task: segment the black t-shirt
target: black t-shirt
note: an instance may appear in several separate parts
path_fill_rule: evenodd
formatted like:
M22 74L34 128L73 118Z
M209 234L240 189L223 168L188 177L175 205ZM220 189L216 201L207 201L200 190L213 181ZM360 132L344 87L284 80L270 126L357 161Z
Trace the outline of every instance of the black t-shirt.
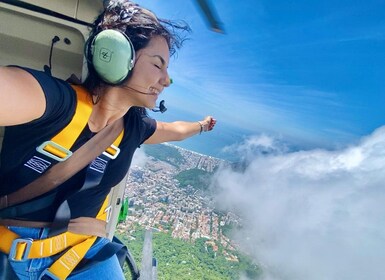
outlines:
M34 154L37 147L44 142L49 140L70 122L74 114L77 101L75 92L67 82L52 77L42 72L30 69L25 69L37 79L43 89L46 99L46 110L42 117L29 123L6 127L1 154L0 175L0 196L11 193L26 185L39 175L32 169L25 168L25 164ZM74 199L69 200L72 218L83 217L95 217L110 189L121 181L128 171L135 149L153 134L156 128L156 121L148 117L143 108L132 107L124 117L124 136L119 147L121 151L116 159L110 160L100 184L96 187L77 193ZM16 218L39 221L52 221L57 208L64 199L81 188L85 180L86 168L85 168L55 189L56 195L55 203L45 209ZM95 135L86 126L71 150L74 151Z

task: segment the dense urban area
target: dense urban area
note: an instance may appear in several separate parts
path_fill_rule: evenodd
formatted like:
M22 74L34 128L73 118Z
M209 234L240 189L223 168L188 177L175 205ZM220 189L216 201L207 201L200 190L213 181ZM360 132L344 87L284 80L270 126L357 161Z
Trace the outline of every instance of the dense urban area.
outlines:
M208 255L215 259L224 259L229 270L234 266L248 270L248 279L255 279L259 272L258 268L241 255L236 243L229 238L231 229L241 225L241 220L234 213L216 211L215 206L210 197L210 183L213 172L222 164L227 164L223 160L200 154L174 146L164 144L146 147L147 160L144 167L133 166L129 174L125 191L125 196L129 202L128 216L118 225L118 232L125 234L128 241L138 238L138 232L148 228L162 236L169 236L170 240L181 241L191 245L180 245L184 246L192 246L200 244ZM239 279L239 273L230 272L227 278L220 274L217 278L207 276L208 269L202 279ZM164 274L162 279L174 279ZM191 276L184 279L197 279ZM161 258L158 263L162 264ZM213 264L213 269L217 269Z

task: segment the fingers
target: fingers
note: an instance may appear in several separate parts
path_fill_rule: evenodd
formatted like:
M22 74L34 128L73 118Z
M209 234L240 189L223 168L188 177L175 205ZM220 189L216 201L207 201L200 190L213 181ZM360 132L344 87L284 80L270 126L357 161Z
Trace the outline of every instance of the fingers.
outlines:
M212 116L208 116L204 119L203 124L204 122L204 131L211 131L214 127L217 121Z
M214 127L216 123L216 119L212 118L211 119L208 127L208 131L211 131Z

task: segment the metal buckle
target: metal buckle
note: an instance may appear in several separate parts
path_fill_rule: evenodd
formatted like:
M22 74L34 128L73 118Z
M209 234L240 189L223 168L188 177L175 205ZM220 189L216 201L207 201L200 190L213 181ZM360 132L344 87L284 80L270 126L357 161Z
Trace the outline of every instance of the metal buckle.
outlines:
M59 280L61 279L48 270L48 269L49 268L45 269L38 279L39 280L47 280L47 277L49 277L49 279L55 280Z
M33 239L28 238L26 239L19 238L13 240L12 244L8 258L13 261L23 261L27 260L30 250L32 245ZM25 243L26 247L24 250L24 251L20 260L16 259L17 247L17 245L20 243Z
M43 143L35 149L39 152L45 155L58 161L64 161L72 155L72 152L69 150L54 142L50 140ZM61 152L65 154L65 156L61 157L54 154L44 149L49 145L53 147Z
M107 150L103 152L103 156L104 155L110 158L110 159L114 159L119 155L120 151L120 149L116 146L112 144L111 145L110 147L106 149ZM110 148L114 150L114 153L112 153L108 152L108 149L110 149Z

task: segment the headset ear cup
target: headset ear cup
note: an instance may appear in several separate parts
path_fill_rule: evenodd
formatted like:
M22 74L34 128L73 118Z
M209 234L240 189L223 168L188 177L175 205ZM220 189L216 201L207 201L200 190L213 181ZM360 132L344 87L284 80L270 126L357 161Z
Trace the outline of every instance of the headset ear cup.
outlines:
M133 67L135 54L132 44L128 37L120 31L109 29L111 30L105 30L96 35L90 47L90 51L92 56L92 63L98 75L106 82L112 84L118 84L123 81L124 81Z

